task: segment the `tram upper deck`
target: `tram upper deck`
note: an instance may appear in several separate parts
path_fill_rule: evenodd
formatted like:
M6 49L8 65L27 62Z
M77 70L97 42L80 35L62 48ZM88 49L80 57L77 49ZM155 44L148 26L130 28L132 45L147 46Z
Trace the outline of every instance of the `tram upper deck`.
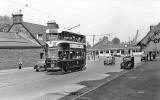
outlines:
M60 41L58 40L63 41L69 41L81 43L85 43L86 41L86 39L84 35L74 33L66 31L63 31L59 33L47 33L46 36L46 41Z

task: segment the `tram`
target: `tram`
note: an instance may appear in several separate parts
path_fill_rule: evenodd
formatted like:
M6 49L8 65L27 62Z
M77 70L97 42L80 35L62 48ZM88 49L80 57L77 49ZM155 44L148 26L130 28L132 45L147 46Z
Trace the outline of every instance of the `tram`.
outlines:
M59 33L46 33L46 39L47 43L46 48L46 69L48 72L51 71L61 71L62 73L66 73L70 72L74 70L81 70L85 69L86 61L86 37L83 35L70 32L66 31L63 31Z

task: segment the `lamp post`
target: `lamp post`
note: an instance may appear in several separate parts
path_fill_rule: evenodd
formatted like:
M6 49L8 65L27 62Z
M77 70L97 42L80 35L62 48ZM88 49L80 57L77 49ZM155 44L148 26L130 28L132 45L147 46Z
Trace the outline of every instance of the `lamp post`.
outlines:
M95 61L95 52L94 45L95 35L93 35L93 58Z

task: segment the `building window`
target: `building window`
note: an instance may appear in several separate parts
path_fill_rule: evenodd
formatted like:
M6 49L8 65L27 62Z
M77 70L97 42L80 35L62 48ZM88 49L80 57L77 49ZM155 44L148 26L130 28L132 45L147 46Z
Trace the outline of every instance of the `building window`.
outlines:
M136 52L135 48L134 50L133 48L132 52Z
M43 40L43 35L42 34L38 34L37 37L38 40Z
M111 50L111 54L112 53L115 51Z
M96 55L100 54L98 53L100 52L96 51Z
M103 54L103 50L100 50L100 54Z
M124 54L124 50L121 50L121 54Z
M109 50L106 50L106 53L109 53Z
M120 53L120 50L117 50L117 53Z

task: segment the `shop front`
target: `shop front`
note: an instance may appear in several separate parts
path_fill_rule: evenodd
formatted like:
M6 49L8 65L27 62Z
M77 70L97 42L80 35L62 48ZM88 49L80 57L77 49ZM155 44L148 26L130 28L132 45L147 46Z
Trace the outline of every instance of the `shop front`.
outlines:
M144 51L145 54L148 55L149 58L147 59L151 60L156 59L157 56L159 56L160 48L160 24L159 24L152 29L150 29L150 31L148 33L137 45L141 46L141 50Z

